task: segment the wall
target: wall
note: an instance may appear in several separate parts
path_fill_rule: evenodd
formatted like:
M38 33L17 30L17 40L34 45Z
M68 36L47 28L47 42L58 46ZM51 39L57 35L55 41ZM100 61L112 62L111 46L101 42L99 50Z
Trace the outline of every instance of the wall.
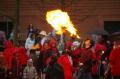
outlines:
M120 0L65 0L64 9L64 11L67 11L70 16L71 19L73 23L78 30L78 33L84 38L88 36L90 35L86 33L96 28L103 29L104 25L104 21L120 21ZM40 29L45 30L48 32L50 32L52 29L50 25L46 23L45 16L46 12L50 10L61 8L60 0L21 0L20 7L20 28L19 26L20 32L26 33L26 31L28 24L32 23L35 27L39 27ZM16 0L0 0L0 21L3 20L5 15L15 20L16 14Z

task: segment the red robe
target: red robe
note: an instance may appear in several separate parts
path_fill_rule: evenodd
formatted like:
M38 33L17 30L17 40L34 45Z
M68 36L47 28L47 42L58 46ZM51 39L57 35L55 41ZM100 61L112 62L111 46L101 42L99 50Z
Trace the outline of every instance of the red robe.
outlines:
M106 47L104 45L97 43L95 47L95 52L96 52L98 56L96 57L100 60L101 59L102 51L106 51Z
M4 51L4 55L6 59L8 66L9 71L10 70L12 65L11 62L12 64L12 60L15 48L14 47L11 41L6 41L5 43L5 47L6 47Z
M99 64L99 60L101 60L101 57L103 53L102 52L102 51L106 51L106 49L105 45L103 45L99 43L98 42L95 46L95 51L93 53L93 59L92 72L93 75L98 75L98 70Z
M81 48L77 48L77 49L73 51L73 56L72 54L73 58L73 65L76 67L80 66L79 65L80 60L80 56Z
M72 66L69 59L67 55L61 55L58 59L57 63L61 65L64 71L64 73L65 79L73 79L72 72Z
M27 63L28 58L29 59L26 53L26 51L24 47L19 47L18 49L18 53L19 57L18 57L20 61L20 62L22 65L26 65Z
M92 69L91 65L92 67L93 54L92 56L93 52L91 49L82 48L84 49L81 49L80 63L83 63L83 67L85 71L90 72L91 72L91 67Z
M113 49L111 53L110 54L109 61L110 59L111 68L111 72L112 76L120 76L120 47Z
M95 52L93 52L93 59L92 72L93 75L98 75L98 70L99 60L98 62L99 58L97 57Z

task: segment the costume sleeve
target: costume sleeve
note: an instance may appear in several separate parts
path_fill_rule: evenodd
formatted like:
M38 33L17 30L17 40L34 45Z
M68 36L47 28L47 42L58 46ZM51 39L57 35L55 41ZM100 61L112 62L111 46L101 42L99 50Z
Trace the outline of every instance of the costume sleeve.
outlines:
M114 49L110 54L109 61L110 59L110 64L114 64L115 62L115 56L114 56L116 52L115 51Z

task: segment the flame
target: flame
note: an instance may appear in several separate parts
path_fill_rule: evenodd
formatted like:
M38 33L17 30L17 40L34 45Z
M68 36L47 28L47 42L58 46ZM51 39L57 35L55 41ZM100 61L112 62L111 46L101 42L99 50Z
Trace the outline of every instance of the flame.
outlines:
M77 33L77 31L74 27L74 26L70 20L70 18L67 13L68 12L63 12L60 10L54 10L52 11L48 11L46 15L46 19L49 24L51 24L51 25L57 32L57 34L61 34L66 31L70 32L71 36L74 35L78 37L76 38L80 38Z

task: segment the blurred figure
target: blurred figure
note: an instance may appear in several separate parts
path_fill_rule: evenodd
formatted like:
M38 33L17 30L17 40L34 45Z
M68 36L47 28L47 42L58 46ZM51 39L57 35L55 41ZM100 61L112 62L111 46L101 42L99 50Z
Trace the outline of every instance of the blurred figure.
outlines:
M34 32L37 36L40 32L40 30L38 26L37 28L35 28Z
M51 49L54 55L59 56L59 53L57 48L57 44L56 43L52 43L51 45Z
M33 24L29 24L28 29L27 27L28 33L27 37L28 35L28 37L32 35L30 34L33 34L34 30Z
M13 79L22 79L20 78L22 75L22 64L21 64L19 59L18 56L18 50L17 48L14 52L14 57L12 59L12 63L11 74Z
M95 46L94 46L94 58L96 59L94 60L93 66L94 66L94 71L95 71L93 75L95 77L96 76L96 77L101 77L102 78L104 77L104 73L106 68L106 61L105 60L102 60L102 55L105 53L106 49L108 49L106 48L106 42L102 35L98 35L97 40ZM95 58L96 55L96 58ZM101 60L102 60L102 61Z
M48 42L45 42L42 47L39 57L39 64L41 73L41 77L44 79L45 75L44 74L46 73L46 69L48 65L51 60L51 57L53 53L51 49L50 50L50 46Z
M27 65L24 70L23 73L23 79L38 79L37 72L34 66L33 67L33 63L32 59L29 59L27 63Z
M40 40L42 47L44 43L47 42L48 39L46 31L42 31L39 33L41 36L41 42Z
M71 58L67 51L63 52L63 53L58 59L57 63L61 66L62 66L64 73L64 79L73 79L73 72L72 74L73 69L72 65L73 63Z
M114 47L110 54L109 60L109 64L108 68L105 73L106 76L111 68L111 74L113 77L113 79L120 79L120 67L119 69L120 65L120 38L117 38L114 42L114 46L112 47Z
M62 66L57 63L57 56L53 56L52 55L51 60L48 66L45 79L65 79L64 76L64 72L62 67L60 67Z
M27 51L27 55L29 56L30 55L30 51L32 48L32 47L35 43L35 34L31 34L30 37L27 38L25 43L25 47Z
M12 42L13 41L7 40L5 43L4 55L6 59L8 68L7 73L7 77L10 78L11 76L12 62L12 60L14 56L14 52L15 48Z
M80 60L79 64L80 68L78 72L78 79L92 79L91 68L92 70L92 61L93 55L92 57L93 51L92 52L91 48L93 45L93 41L92 40L88 38L88 39L85 40L84 44L84 48L82 48L80 52L81 52L80 55Z
M101 58L101 61L104 65L105 69L104 74L106 70L109 65L109 60L110 54L113 49L113 45L112 41L108 41L110 40L106 41L106 48L107 48L105 52L105 54L104 52ZM107 79L112 79L111 73L109 69L108 75L107 73L107 76L103 76Z

